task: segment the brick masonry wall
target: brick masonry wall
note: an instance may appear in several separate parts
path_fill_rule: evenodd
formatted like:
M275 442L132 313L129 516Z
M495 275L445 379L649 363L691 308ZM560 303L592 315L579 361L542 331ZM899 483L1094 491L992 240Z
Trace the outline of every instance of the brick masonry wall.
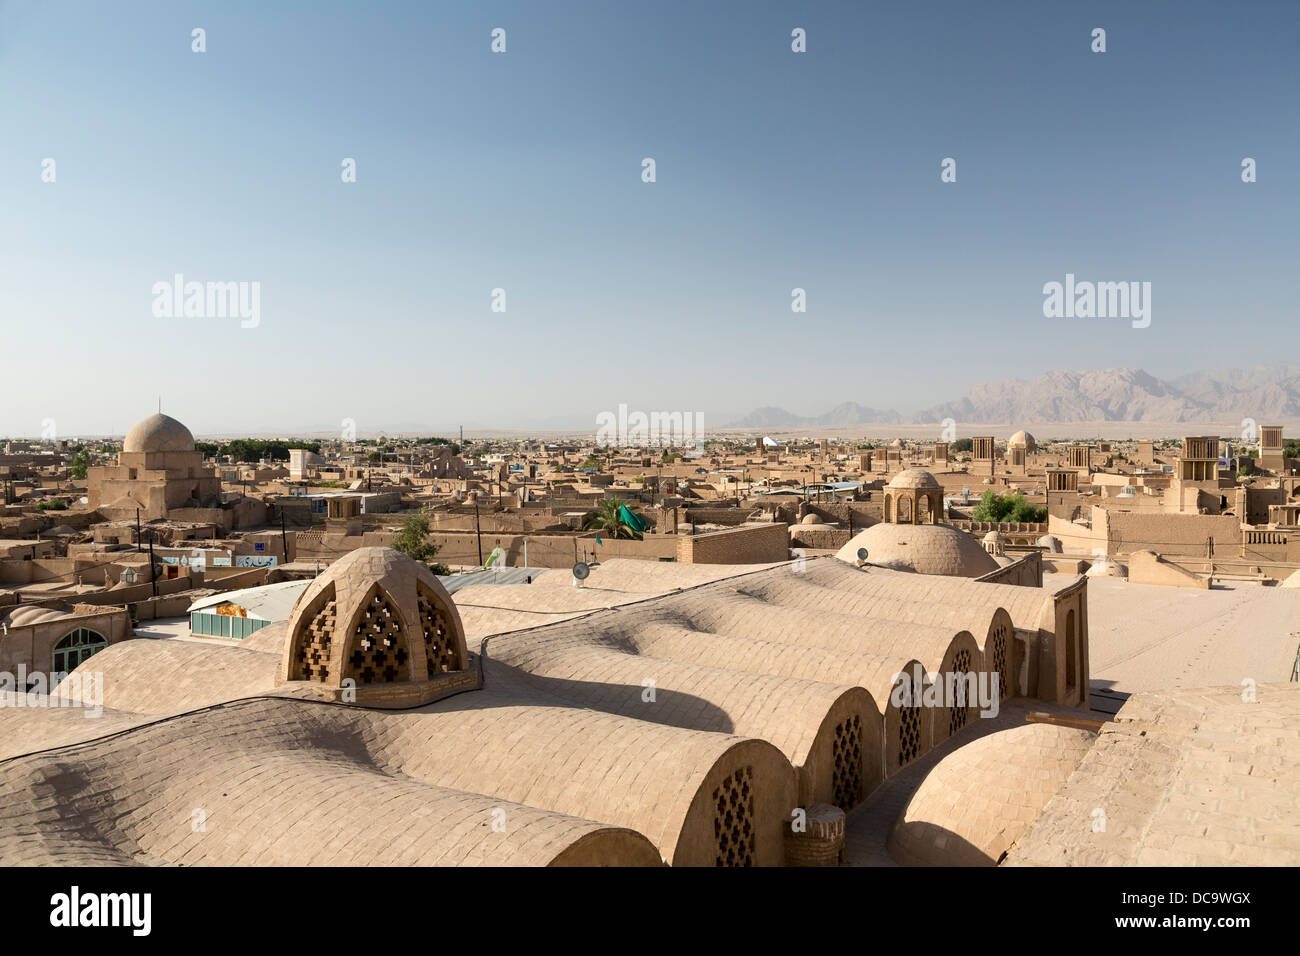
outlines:
M677 561L684 563L725 564L765 563L783 561L789 559L788 526L782 522L769 525L751 525L729 530L677 538Z

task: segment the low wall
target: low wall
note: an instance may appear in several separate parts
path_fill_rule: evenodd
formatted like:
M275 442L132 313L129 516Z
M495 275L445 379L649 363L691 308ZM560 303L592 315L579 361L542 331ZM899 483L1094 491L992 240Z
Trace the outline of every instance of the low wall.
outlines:
M1207 589L1211 586L1209 577L1198 575L1163 559L1153 552L1144 550L1135 552L1129 557L1128 565L1129 569L1128 579L1130 583Z
M677 538L677 560L682 563L723 564L770 563L789 560L789 526L783 523L749 525L727 530Z
M1013 563L981 576L975 580L986 583L993 583L1036 588L1042 586L1042 554L1036 550L1025 554Z

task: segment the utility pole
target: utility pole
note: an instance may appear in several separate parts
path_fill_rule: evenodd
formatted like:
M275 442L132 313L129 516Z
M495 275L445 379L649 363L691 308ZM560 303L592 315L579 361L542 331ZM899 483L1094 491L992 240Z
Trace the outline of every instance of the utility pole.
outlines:
M156 565L154 561L154 542L152 533L149 541L150 547L149 552L150 556L151 578L152 592L154 598L158 597L156 575Z
M137 552L141 551L142 542L141 533L140 514L140 510L137 506L136 511L137 539Z
M483 560L479 507L477 494L474 499L476 534L479 567L483 566Z
M279 507L282 538L282 552L285 564L289 563L289 557L287 547L287 537L285 529L285 521L283 503L282 501Z

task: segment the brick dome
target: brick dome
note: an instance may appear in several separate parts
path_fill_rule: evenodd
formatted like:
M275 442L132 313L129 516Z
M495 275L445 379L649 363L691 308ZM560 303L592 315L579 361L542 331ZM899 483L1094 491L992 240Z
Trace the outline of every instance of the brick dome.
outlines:
M855 564L860 547L868 550L867 563L897 570L936 575L976 577L998 569L999 565L973 537L948 525L938 524L923 524L919 525L880 523L858 534L836 554L836 558Z
M195 452L195 440L189 429L179 421L166 415L159 413L137 422L127 433L123 447L124 452L133 453Z

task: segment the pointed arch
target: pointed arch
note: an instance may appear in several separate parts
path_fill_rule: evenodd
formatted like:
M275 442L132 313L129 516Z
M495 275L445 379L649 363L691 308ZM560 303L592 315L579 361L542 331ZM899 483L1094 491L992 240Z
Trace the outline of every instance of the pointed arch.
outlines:
M343 679L354 679L358 685L412 681L412 660L408 633L398 606L386 589L376 582L369 589L349 624L342 663Z

